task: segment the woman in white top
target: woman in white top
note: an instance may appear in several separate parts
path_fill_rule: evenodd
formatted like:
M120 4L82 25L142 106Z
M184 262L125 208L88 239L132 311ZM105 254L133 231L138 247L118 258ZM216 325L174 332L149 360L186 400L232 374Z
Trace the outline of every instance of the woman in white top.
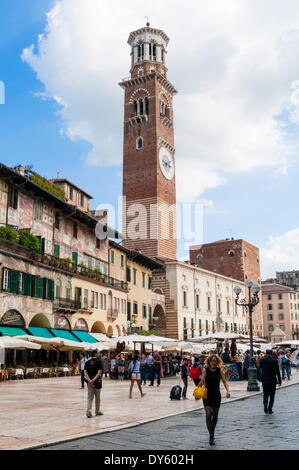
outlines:
M135 381L136 381L140 392L141 393L141 397L143 397L147 394L143 392L141 384L140 363L139 359L138 354L135 354L134 358L129 365L128 369L131 373L131 380L129 398L132 399L132 393Z

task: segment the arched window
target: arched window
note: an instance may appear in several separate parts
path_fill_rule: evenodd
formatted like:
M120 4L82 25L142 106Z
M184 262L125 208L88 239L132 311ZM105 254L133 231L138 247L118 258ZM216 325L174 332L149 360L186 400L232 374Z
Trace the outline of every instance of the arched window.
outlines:
M66 297L67 299L71 299L72 293L72 289L71 282L67 282L66 285Z
M142 137L138 137L136 143L136 148L139 150L143 148L143 141Z
M144 114L144 104L143 99L139 99L139 114L142 115Z
M162 100L160 103L160 113L162 116L166 116L167 111L167 107L165 103Z
M62 282L59 280L57 280L56 283L56 299L57 299L61 298L62 288Z
M153 60L156 60L156 45L153 45Z
M147 97L146 97L144 101L145 107L145 114L148 115L149 113L149 101Z
M138 103L136 99L134 102L134 115L137 116L138 114Z

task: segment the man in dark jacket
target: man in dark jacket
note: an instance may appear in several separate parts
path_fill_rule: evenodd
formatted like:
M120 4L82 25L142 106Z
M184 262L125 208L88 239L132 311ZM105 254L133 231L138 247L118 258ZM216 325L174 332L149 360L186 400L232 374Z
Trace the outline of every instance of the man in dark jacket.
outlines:
M263 394L264 412L272 414L273 412L272 410L273 406L277 382L281 387L281 377L279 368L278 361L272 357L272 350L266 350L266 356L260 360L260 365L262 372L262 377L261 379L263 387ZM267 404L269 400L269 405Z

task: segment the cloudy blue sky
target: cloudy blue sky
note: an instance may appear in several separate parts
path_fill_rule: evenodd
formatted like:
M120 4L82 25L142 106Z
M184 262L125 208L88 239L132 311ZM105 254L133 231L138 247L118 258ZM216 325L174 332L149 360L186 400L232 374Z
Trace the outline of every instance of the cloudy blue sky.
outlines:
M129 74L130 52L127 42L129 32L145 24L144 16L148 15L153 26L164 29L171 39L168 50L168 77L179 91L175 101L175 128L178 201L183 202L203 202L205 208L203 241L208 242L228 237L243 238L261 248L263 277L274 275L277 269L299 269L299 231L297 190L299 178L298 148L299 96L299 5L296 0L190 0L184 3L178 0L147 0L146 7L138 0L112 0L107 3L97 0L0 0L0 80L5 83L6 105L0 105L0 160L7 165L32 164L35 170L47 177L66 177L95 196L94 207L101 203L116 205L121 192L122 154L123 92L117 83ZM181 241L179 257L185 257L184 245Z

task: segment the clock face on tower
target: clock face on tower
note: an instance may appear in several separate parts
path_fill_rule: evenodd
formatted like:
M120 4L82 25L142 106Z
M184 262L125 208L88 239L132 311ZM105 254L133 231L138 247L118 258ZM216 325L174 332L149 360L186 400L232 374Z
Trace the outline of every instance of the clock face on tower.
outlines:
M171 180L174 178L174 172L175 174L174 167L174 161L173 157L169 151L164 147L160 148L159 157L160 168L163 175L166 179Z

